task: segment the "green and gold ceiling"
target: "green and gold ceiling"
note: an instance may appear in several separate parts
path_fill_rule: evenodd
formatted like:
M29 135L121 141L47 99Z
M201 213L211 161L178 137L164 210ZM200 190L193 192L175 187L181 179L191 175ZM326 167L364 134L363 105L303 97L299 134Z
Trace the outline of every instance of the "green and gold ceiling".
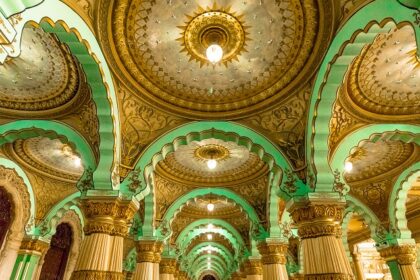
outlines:
M78 193L80 186L139 187L154 190L143 199L125 246L127 261L131 260L135 241L155 231L167 244L165 253L177 255L184 270L190 273L196 260L207 253L202 244L214 244L214 262L220 262L224 270L213 272L221 279L226 279L246 257L258 254L254 243L270 236L278 227L282 233L288 227L294 232L285 209L286 200L295 195L317 190L317 173L338 171L338 178L349 187L349 216L346 226L348 243L352 244L372 238L366 212L379 221L379 226L392 232L395 223L387 210L393 207L394 191L405 179L400 177L406 169L417 175L419 159L420 66L418 40L420 25L418 11L406 7L396 0L387 0L407 14L407 18L377 20L368 10L384 4L385 0L254 0L240 1L218 0L153 1L143 0L63 0L70 13L81 15L76 21L84 27L79 30L68 21L59 26L59 15L43 15L51 21L28 20L22 29L18 55L9 52L6 43L0 42L9 55L0 66L0 120L2 137L0 157L17 163L27 175L33 187L36 207L35 225L43 223L52 208ZM406 198L399 207L406 208L408 227L416 241L420 236L420 229L416 224L420 203L419 180L414 180ZM220 63L212 64L206 60L205 49L213 40L217 40L225 51ZM296 234L291 237L290 258L297 260ZM16 28L25 20L25 12L9 18ZM358 17L373 17L366 25L357 25ZM211 159L218 161L215 169L209 169L207 162ZM341 76L335 74L336 65L346 68ZM349 49L358 43L361 51L353 54ZM345 161L353 163L350 172L343 169ZM213 212L206 209L209 203L214 204ZM197 277L206 272L203 267Z

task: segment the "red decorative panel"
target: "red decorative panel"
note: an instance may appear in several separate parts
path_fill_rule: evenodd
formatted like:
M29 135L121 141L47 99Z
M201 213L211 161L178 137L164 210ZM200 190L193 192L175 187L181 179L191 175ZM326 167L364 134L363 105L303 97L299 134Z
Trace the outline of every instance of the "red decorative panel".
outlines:
M0 247L1 247L5 239L11 223L12 219L12 206L11 201L9 196L4 189L0 187Z
M68 224L60 224L57 228L56 232L52 238L50 248L47 252L42 269L40 279L45 280L59 280L63 279L67 263L69 253L72 241L72 230Z

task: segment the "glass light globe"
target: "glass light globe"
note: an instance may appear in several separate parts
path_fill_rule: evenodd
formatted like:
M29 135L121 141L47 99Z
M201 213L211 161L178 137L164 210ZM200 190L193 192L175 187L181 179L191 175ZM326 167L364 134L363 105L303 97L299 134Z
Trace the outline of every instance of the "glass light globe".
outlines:
M353 164L349 161L346 161L345 164L344 168L346 172L351 172L353 168Z
M81 159L79 157L75 157L73 161L75 166L78 167L82 166L81 165Z
M213 203L209 203L208 205L207 203L207 210L211 212L214 210L215 206Z
M207 234L207 238L208 240L212 240L212 234Z
M211 159L207 161L207 167L210 169L215 169L217 165L217 161L213 159Z
M211 254L212 251L209 249L207 251L208 254Z
M223 50L219 45L215 44L214 44L212 45L211 45L207 48L206 53L207 58L210 62L214 64L218 62L222 59L223 55Z
M207 229L211 230L212 229L214 228L213 224L209 223L211 224L208 224Z

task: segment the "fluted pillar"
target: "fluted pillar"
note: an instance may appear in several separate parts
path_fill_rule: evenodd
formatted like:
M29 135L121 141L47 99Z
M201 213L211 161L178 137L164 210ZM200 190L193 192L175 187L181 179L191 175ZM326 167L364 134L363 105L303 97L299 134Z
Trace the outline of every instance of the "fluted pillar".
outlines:
M288 276L286 268L286 257L288 245L286 243L266 241L258 244L258 249L261 255L262 268L264 280L287 280Z
M172 258L162 258L160 262L160 280L173 280L176 278L174 277L176 270L176 260Z
M21 244L12 273L10 279L13 280L28 280L37 279L39 276L45 256L49 248L49 244L45 241L37 239L24 239Z
M416 268L416 260L417 262L416 253L416 246L413 244L406 244L402 245L398 245L392 246L385 248L379 249L380 254L385 260L390 268L392 275L393 279L414 280L419 280L420 278L419 274Z
M365 279L362 267L361 268L360 258L360 254L358 253L352 253L352 256L354 267L355 272L358 280L363 280Z
M262 280L262 269L261 260L259 259L248 259L244 264L244 270L246 275L246 279L249 280Z
M341 238L341 224L345 207L345 201L340 199L328 199L326 195L298 201L291 201L288 206L289 210L294 221L298 227L298 233L301 239L303 255L303 272L305 280L313 280L336 279L345 280L354 278Z
M136 269L135 270L132 279L135 280L159 280L159 263L161 259L161 254L163 250L163 246L162 242L154 240L141 240L136 243L137 259Z
M96 197L89 199L83 199L81 206L87 220L84 229L85 237L82 243L81 250L71 280L85 280L89 279L104 280L112 279L113 280L120 280L124 279L122 263L123 261L123 240L128 232L128 222L133 218L134 214L138 208L136 202L123 200L119 198Z

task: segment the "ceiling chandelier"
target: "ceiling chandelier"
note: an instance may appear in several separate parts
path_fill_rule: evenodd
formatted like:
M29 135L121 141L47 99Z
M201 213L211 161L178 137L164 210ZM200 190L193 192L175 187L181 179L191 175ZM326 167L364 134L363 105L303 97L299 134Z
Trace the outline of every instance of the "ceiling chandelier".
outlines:
M220 45L218 45L217 43L211 45L207 48L206 53L207 58L212 64L216 64L217 63L222 59L223 55L223 50Z

